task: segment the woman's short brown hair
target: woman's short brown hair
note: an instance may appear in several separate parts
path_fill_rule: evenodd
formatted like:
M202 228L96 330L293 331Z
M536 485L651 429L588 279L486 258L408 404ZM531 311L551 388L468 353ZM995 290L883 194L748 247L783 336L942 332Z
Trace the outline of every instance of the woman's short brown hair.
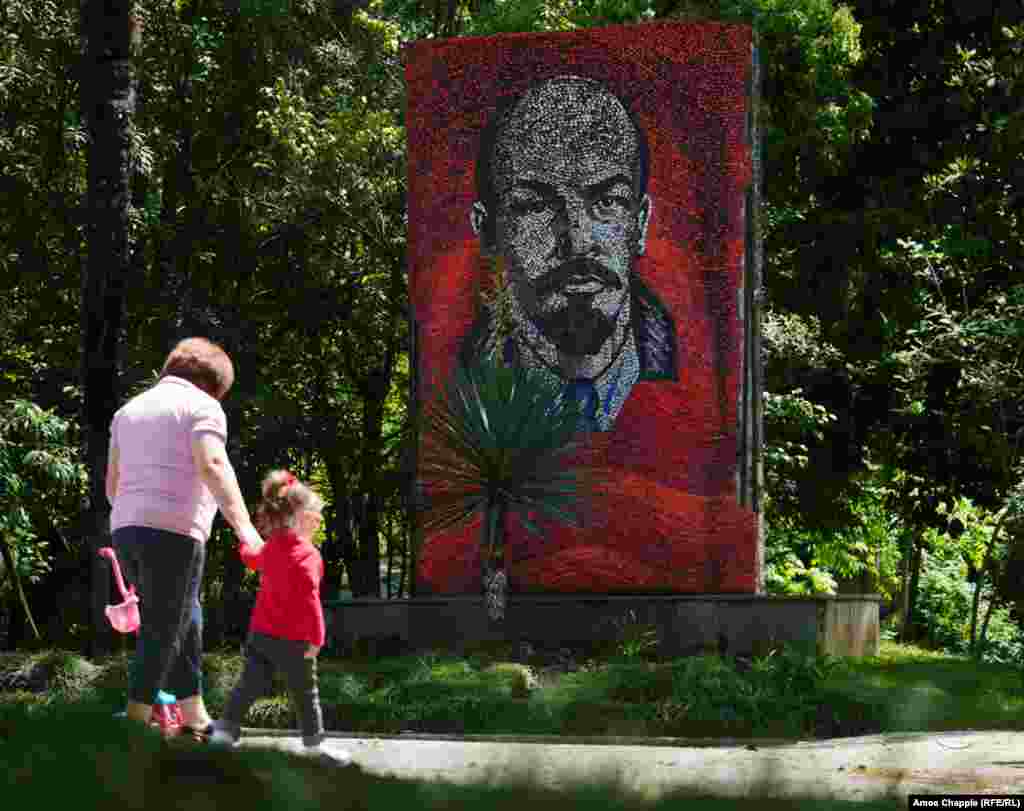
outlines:
M217 399L222 399L234 382L234 371L232 362L222 347L204 338L194 337L181 340L168 355L161 372L161 378L171 375L187 380Z

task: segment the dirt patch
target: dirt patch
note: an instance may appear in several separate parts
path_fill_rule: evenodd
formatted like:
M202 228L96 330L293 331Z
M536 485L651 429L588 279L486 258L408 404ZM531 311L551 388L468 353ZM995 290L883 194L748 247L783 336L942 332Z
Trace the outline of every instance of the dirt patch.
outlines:
M849 770L849 777L853 780L875 781L890 785L933 787L937 790L947 790L951 786L955 786L958 791L984 793L1019 791L1024 774L1020 770L1004 767L989 767L957 770L880 768L861 767Z

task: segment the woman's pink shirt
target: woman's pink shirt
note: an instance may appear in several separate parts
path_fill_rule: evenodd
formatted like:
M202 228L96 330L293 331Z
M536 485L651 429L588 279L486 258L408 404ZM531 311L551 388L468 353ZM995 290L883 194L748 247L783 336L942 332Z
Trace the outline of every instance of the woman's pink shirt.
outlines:
M111 449L117 449L119 456L117 486L111 516L111 531L127 526L143 526L172 531L205 542L209 537L217 507L214 497L197 472L192 453L192 439L202 433L211 432L226 442L227 432L226 416L219 402L190 382L169 375L153 387L130 400L116 412L111 425Z

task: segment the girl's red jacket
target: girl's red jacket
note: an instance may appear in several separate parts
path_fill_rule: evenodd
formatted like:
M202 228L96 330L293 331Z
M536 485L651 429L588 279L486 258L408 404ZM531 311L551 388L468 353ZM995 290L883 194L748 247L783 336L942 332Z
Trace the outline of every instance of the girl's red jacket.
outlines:
M260 588L250 622L250 631L280 638L306 642L321 647L325 639L325 624L319 589L324 573L324 565L319 551L310 543L299 538L291 529L277 529L267 540L258 553L245 544L240 544L239 553L246 566L261 573Z

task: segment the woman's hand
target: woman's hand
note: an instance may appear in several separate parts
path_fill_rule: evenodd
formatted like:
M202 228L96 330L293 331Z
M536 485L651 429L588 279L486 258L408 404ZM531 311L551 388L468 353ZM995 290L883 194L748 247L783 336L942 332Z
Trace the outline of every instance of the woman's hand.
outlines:
M251 549L254 553L258 553L262 549L264 542L255 527L250 524L248 527L237 533L240 541Z

